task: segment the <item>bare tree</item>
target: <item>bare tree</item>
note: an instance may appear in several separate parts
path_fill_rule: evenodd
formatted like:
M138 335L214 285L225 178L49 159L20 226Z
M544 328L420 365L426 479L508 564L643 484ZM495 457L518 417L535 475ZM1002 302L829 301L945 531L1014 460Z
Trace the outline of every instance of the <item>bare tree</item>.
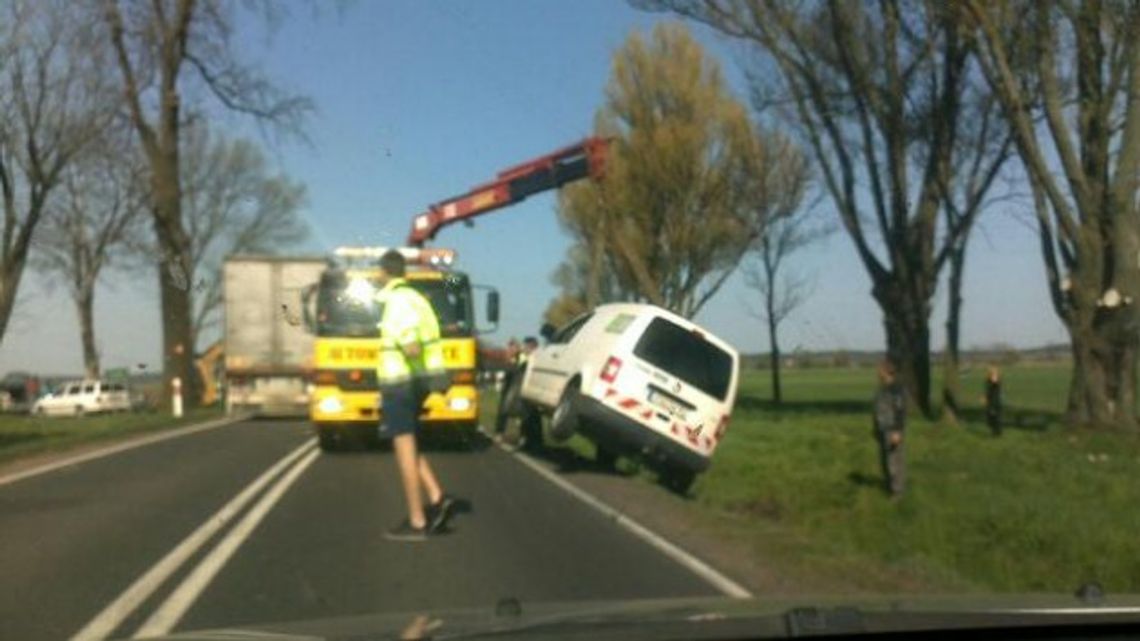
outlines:
M164 399L168 401L171 381L176 377L192 382L193 309L189 289L193 244L182 212L181 131L185 89L198 86L228 109L247 114L263 122L295 130L311 105L307 99L286 95L253 68L240 62L234 47L236 14L245 5L231 0L101 0L102 20L119 72L119 82L130 119L137 132L149 169L152 223L160 252L159 282L163 327ZM267 2L260 5L271 19L277 5ZM188 398L199 397L191 382Z
M959 138L961 151L954 156L954 167L949 174L958 178L943 187L943 208L945 224L954 240L947 246L948 254L946 345L943 361L942 409L944 421L956 423L959 410L960 386L959 377L961 317L964 302L962 296L967 249L973 227L982 212L996 200L986 198L1013 152L1012 135L1000 111L1000 105L991 91L983 90L976 84L971 84L963 96L963 114Z
M972 0L960 6L975 28L981 68L997 96L1013 132L1016 149L1028 175L1036 210L1042 255L1054 310L1070 334L1074 363L1067 409L1071 423L1136 428L1137 351L1140 333L1140 219L1137 202L1140 179L1140 5L1134 2L980 2ZM1035 116L1042 115L1045 124L1038 125Z
M751 251L755 259L745 265L745 283L760 294L764 306L755 314L766 324L770 349L770 365L773 400L776 405L782 404L781 357L778 336L779 325L810 295L811 281L783 270L790 255L827 235L832 230L811 219L803 201L810 182L810 172L805 154L787 138L775 132L767 132L758 148L765 159L759 163L757 206L764 210L757 216L766 222Z
M872 294L883 314L888 353L913 401L928 416L932 415L929 317L939 275L967 227L939 228L940 213L947 185L953 185L963 93L971 81L969 39L964 37L952 11L940 2L889 0L874 4L837 1L808 3L774 0L637 0L635 4L652 9L673 11L757 46L757 64L770 63L770 74L753 74L766 86L755 88L786 103L791 119L813 154L822 181L872 283Z
M135 243L142 231L140 224L146 196L139 160L124 132L108 128L103 135L86 148L63 173L62 187L50 201L50 213L35 243L37 249L35 261L42 270L64 282L76 307L86 374L92 378L99 377L100 361L97 347L93 309L97 283L106 268L127 265L120 262L125 249Z
M55 1L34 2L13 0L0 7L0 190L3 212L3 227L0 231L0 341L4 336L28 259L35 231L47 214L49 199L61 181L66 168L103 126L108 115L102 107L106 97L101 85L100 56L86 29L66 19L67 3Z
M309 231L299 214L305 200L305 188L285 176L271 172L260 149L247 139L229 140L219 135L212 135L203 124L183 129L186 138L182 162L183 210L190 242L188 280L194 285L191 292L192 308L191 343L196 350L205 347L198 342L217 325L222 302L222 262L227 255L249 253L269 254L307 240Z

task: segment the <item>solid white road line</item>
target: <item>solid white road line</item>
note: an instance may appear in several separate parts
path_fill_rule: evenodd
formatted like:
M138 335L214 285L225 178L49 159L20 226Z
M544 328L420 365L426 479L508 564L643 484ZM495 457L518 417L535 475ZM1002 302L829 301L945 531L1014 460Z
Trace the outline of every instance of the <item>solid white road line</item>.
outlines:
M135 638L165 635L177 624L231 557L282 497L288 489L321 453L315 449L287 472L246 514L241 521L230 530L223 539L195 568L191 573L139 629L135 634Z
M186 560L192 556L211 538L237 516L256 495L288 466L315 447L315 439L310 439L284 457L262 474L182 541L164 557L139 578L83 628L72 637L72 641L92 641L104 639L110 634L167 580Z
M249 415L240 415L215 420L131 440L55 461L0 477L0 486L16 482L24 479L111 455L132 449L225 426L247 419Z
M544 478L596 510L613 520L620 526L688 569L728 596L743 599L752 598L752 593L744 587L722 574L700 559L618 510L612 507L551 471L530 457L499 443L499 448L513 456L520 462Z

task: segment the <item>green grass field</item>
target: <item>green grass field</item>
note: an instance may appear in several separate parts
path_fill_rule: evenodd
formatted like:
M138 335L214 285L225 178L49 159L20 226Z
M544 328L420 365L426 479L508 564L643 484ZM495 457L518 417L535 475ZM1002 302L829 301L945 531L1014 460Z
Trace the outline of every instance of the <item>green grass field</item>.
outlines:
M80 418L62 417L41 417L22 415L0 415L0 462L6 462L23 457L50 452L62 451L91 443L111 440L125 436L198 422L221 416L221 411L215 407L189 410L181 419L174 419L168 415L160 413L140 412L125 414L85 416Z
M785 408L772 408L767 372L750 372L743 381L729 433L716 455L713 467L694 487L694 500L710 513L755 526L768 534L769 544L787 536L788 550L820 561L869 562L918 576L927 584L952 588L1071 592L1083 581L1098 580L1109 591L1140 591L1140 440L1134 435L1069 430L1058 422L1067 391L1068 367L1012 367L1003 373L1008 426L1000 438L994 438L980 421L982 373L978 368L963 375L966 420L956 428L910 418L906 446L908 488L906 497L896 505L885 498L870 428L869 403L875 383L872 370L790 370L785 375Z
M982 368L963 371L963 420L955 427L909 417L906 447L908 487L902 502L891 503L883 490L869 415L876 377L872 369L802 369L785 371L784 406L773 408L767 371L750 371L744 376L729 432L717 452L711 470L697 480L688 505L708 531L750 551L776 574L825 590L835 585L871 592L1044 591L1070 593L1084 582L1097 580L1110 592L1140 592L1140 436L1068 429L1059 422L1068 387L1068 365L1009 367L1003 373L1007 428L995 439L981 421ZM576 436L568 445L582 456L593 456L593 446ZM631 482L655 482L651 473L641 472Z

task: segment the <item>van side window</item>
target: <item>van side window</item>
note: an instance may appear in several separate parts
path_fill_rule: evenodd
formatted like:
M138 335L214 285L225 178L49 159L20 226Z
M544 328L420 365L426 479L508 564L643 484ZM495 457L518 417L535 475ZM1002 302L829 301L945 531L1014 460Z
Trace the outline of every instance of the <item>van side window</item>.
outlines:
M79 394L79 386L75 385L71 385L66 388L65 395L75 395Z
M85 394L90 394L95 392L95 385L89 383L84 386L84 390L83 390Z
M576 334L592 317L594 313L590 312L572 321L557 332L553 337L551 342L557 344L564 344L569 342Z

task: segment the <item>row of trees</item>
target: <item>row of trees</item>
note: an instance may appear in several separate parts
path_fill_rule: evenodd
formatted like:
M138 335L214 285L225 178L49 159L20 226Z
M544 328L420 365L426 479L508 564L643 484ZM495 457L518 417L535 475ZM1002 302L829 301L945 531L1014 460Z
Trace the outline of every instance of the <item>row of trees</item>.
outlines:
M1035 212L1046 279L1055 312L1070 332L1074 364L1068 408L1072 423L1135 429L1140 283L1140 215L1137 211L1140 111L1140 3L1084 0L1078 2L885 0L874 3L833 1L806 3L777 0L635 0L636 6L689 18L748 45L745 65L751 89L752 117L726 92L717 70L680 26L659 27L649 48L635 35L617 56L596 129L615 138L614 162L604 184L568 189L559 202L560 216L578 242L555 277L564 292L549 311L555 317L606 299L646 300L692 316L750 251L760 255L759 288L770 290L777 277L764 257L787 236L787 220L796 220L808 178L827 196L872 283L871 295L882 311L887 348L916 407L932 416L930 321L937 285L946 283L948 303L943 409L952 419L957 406L957 361L963 279L969 238L979 216L999 199ZM767 317L778 322L785 307L768 300ZM802 165L801 179L772 178Z
M162 308L164 375L167 384L175 375L192 382L192 357L199 340L216 326L221 299L220 262L227 253L266 251L303 240L307 231L298 214L305 198L303 186L270 170L259 148L249 141L229 139L211 130L207 116L211 102L287 131L296 131L309 105L305 99L284 94L235 56L230 38L240 5L222 0L106 0L81 6L61 0L8 0L0 20L0 191L3 197L3 226L0 230L0 337L3 341L27 266L38 268L66 287L77 307L87 374L96 375L100 366L93 315L96 286L107 270L156 267ZM274 20L275 5L267 3L257 9L268 22Z

